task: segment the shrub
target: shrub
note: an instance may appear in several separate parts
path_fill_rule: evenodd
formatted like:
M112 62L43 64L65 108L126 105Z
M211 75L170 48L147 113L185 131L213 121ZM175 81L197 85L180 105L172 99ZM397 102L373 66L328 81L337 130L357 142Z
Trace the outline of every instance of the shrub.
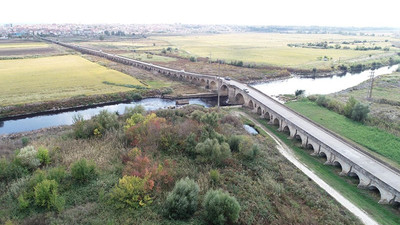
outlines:
M84 120L83 116L79 114L73 117L73 129L75 138L82 138L84 139L92 137L94 135L94 131L97 127L95 122L94 119L90 120Z
M361 103L357 102L354 106L353 111L352 109L351 119L355 120L356 121L362 122L367 118L368 114L370 111L368 105L365 105Z
M102 110L98 115L94 117L94 119L97 124L97 128L102 134L107 130L117 129L119 126L118 120L118 116L115 113L109 112L106 110Z
M125 119L129 118L135 114L137 113L140 114L144 115L146 111L145 112L145 108L141 105L137 105L134 107L125 107L124 113L124 117Z
M66 176L66 172L64 167L58 166L59 167L55 167L48 170L47 174L47 178L51 180L55 180L56 182L61 183Z
M220 144L219 143L217 139L209 139L209 138L202 142L197 144L195 149L197 154L198 154L197 159L198 161L203 162L210 162L214 163L218 165L223 163L223 161L227 159L231 156L231 152L228 144L224 142Z
M192 119L198 121L199 123L202 117L205 113L204 112L199 110L196 110L192 112L190 116L191 116Z
M223 225L224 224L236 222L239 218L240 206L236 199L227 193L220 190L209 190L206 194L203 202L203 206L205 210L207 219L210 223L215 224L219 224Z
M239 144L239 154L240 158L247 160L252 160L258 155L259 151L259 146L253 143L252 139L248 136L243 136Z
M36 205L40 206L41 207L46 207L47 209L51 209L53 208L60 212L63 208L65 203L64 199L59 196L57 192L58 186L57 182L54 180L48 180L46 179L36 185L34 189L34 196Z
M133 93L128 97L131 99L135 101L139 101L139 100L143 99L142 95L139 93Z
M28 145L30 141L30 139L26 137L22 137L21 140L21 142L24 147Z
M211 181L214 184L218 184L220 180L220 174L218 170L214 169L211 169L209 173Z
M187 177L184 179L182 179L176 183L174 188L172 192L170 192L166 199L165 206L167 213L168 217L175 219L186 219L192 216L197 209L198 202L199 186L195 181L190 179Z
M18 199L18 205L19 209L23 210L28 208L30 203L29 200L26 199L22 193L18 198L17 201Z
M96 167L94 163L92 162L87 162L87 160L86 159L82 159L72 164L71 169L71 174L74 179L79 182L85 182L96 176L97 172L96 171Z
M195 152L195 148L198 142L196 140L196 135L194 133L190 133L190 135L186 138L185 143L185 153L186 151L189 155L194 156L195 156L196 150Z
M352 112L354 107L357 102L355 98L351 96L346 103L346 104L343 111L344 111L344 115L349 118L351 118Z
M243 137L244 136L238 135L234 135L229 138L228 143L232 152L239 152L239 145Z
M200 121L214 128L217 126L218 126L219 116L219 114L215 112L211 112L213 113L207 113L201 116Z
M327 107L328 105L329 100L326 96L322 95L319 95L316 100L316 103L320 106Z
M190 58L191 63L192 62L196 62L197 61L196 57L192 56Z
M22 148L17 155L17 158L21 164L21 165L25 166L29 169L34 169L40 166L41 163L37 156L37 150L32 146L27 146L23 148Z
M16 159L11 162L8 160L4 158L1 158L0 161L0 180L3 181L9 181L20 177L23 175L28 173L28 169L23 167L22 164L21 166L18 159Z
M37 157L39 160L42 166L43 165L48 165L50 163L50 159L48 149L47 149L43 147L39 147L39 148L37 152Z
M296 90L295 92L295 96L299 96L304 94L305 92L305 90Z
M117 208L121 208L132 207L136 209L142 207L144 207L152 203L152 199L148 193L152 189L148 182L146 178L142 178L135 176L124 176L123 178L119 179L119 183L113 188L111 193L110 198Z

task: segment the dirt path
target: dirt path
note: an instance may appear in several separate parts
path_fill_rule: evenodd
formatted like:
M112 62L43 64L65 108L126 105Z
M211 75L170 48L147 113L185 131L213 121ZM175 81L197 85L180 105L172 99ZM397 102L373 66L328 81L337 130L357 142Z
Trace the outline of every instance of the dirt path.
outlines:
M244 116L249 119L258 126L270 136L277 144L277 148L280 153L299 169L311 179L319 186L323 189L337 201L351 212L357 217L365 224L374 225L379 224L375 220L370 217L366 212L359 208L348 200L342 195L329 185L320 178L311 170L299 160L298 160L291 149L277 137L267 129L261 124L246 113L236 111L235 113Z

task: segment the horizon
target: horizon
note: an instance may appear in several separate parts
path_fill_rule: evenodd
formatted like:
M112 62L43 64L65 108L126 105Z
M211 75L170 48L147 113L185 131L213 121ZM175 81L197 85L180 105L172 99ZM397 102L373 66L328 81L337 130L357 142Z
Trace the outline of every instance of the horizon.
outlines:
M26 25L43 24L137 24L145 25L158 24L182 24L205 25L269 26L304 26L333 27L366 27L377 28L381 27L400 28L397 18L397 10L400 6L400 2L393 0L381 0L379 4L367 4L361 0L352 1L338 0L329 5L323 5L317 0L307 0L300 2L292 2L288 0L283 0L279 2L261 2L254 0L249 0L245 3L238 4L230 1L218 1L206 0L199 3L186 2L175 0L169 2L153 0L145 2L134 2L122 0L117 0L110 4L106 4L102 2L70 0L67 5L63 3L55 5L53 1L47 0L29 1L24 0L17 2L6 2L2 4L5 9L0 16L0 24L22 24Z

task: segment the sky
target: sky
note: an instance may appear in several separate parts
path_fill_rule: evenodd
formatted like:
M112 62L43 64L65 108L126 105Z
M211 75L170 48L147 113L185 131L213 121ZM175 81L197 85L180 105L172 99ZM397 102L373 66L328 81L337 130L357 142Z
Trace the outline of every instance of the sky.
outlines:
M0 3L0 24L12 23L17 24L56 23L71 23L94 24L105 23L112 24L116 23L125 24L157 24L161 23L206 24L268 25L332 26L359 27L400 27L400 0L329 0L263 0L200 0L196 1L184 0L110 0L106 1L100 0L95 1L91 0L5 0Z

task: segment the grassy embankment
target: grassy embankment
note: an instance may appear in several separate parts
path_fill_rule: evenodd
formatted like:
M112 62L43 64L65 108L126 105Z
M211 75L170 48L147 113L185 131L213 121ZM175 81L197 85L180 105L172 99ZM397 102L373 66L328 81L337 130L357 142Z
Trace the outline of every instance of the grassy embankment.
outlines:
M368 126L358 122L356 122L342 115L319 106L315 103L307 100L292 102L286 103L289 107L319 124L336 133L368 149L369 150L379 154L379 155L384 156L384 160L391 162L392 165L399 167L400 163L400 152L396 150L400 149L400 137L398 137L385 131L379 129L375 127Z
M138 80L130 76L117 71L108 69L99 65L86 60L79 56L70 55L66 56L61 56L30 59L4 60L0 61L0 78L2 82L0 84L0 106L4 106L45 101L67 98L75 96L103 94L129 91L133 88L105 84L104 81L119 84L125 84L143 86Z
M275 126L268 124L266 120L258 118L255 115L254 118L278 137L282 141L293 150L297 157L311 169L316 174L345 197L372 216L380 224L400 224L400 214L398 210L390 206L378 204L379 199L379 195L367 190L357 188L358 180L350 177L339 176L340 170L336 167L323 164L324 160L323 158L313 157L310 151L301 148L300 143L295 140L288 139L286 134L279 132ZM246 123L255 125L250 121L246 121ZM262 130L256 127L257 130Z
M208 224L205 208L201 203L208 190L221 188L236 198L241 207L237 224L361 224L352 214L341 207L336 202L281 156L270 139L246 134L239 119L228 114L222 110L220 115L215 114L216 110L193 106L176 110L161 110L156 112L157 117L146 117L145 121L123 128L127 124L121 117L117 122L115 113L103 114L103 118L75 125L74 132L70 130L54 135L45 135L38 139L31 139L29 143L37 148L42 145L49 150L50 161L47 166L40 166L43 175L49 179L55 178L59 184L56 198L65 200L64 205L60 200L58 207L41 207L35 200L34 189L41 181L40 172L34 172L38 166L26 170L27 161L12 160L11 166L3 161L0 167L0 223L9 220L24 224L42 223L65 224ZM165 216L166 199L175 182L184 177L192 178L199 186L199 201L196 212L187 220L172 220ZM143 179L153 179L155 187L146 191L152 198L152 202L135 207L128 204L137 203L135 199L124 202L112 198L116 184L123 175L131 176L135 174ZM91 160L96 164L97 173L88 171L85 180L78 181L71 168L77 160L83 158ZM211 148L212 155L201 151L201 144L210 137L225 146L222 154L222 148ZM234 143L227 146L226 142L235 143L230 141L237 134L241 135L238 148ZM85 133L91 136L88 140L76 135ZM92 130L99 126L100 135ZM257 145L260 151L254 151L252 145ZM25 196L25 201L19 200L21 196ZM131 149L137 146L141 151ZM140 188L133 184L130 188ZM132 192L122 192L129 196Z

